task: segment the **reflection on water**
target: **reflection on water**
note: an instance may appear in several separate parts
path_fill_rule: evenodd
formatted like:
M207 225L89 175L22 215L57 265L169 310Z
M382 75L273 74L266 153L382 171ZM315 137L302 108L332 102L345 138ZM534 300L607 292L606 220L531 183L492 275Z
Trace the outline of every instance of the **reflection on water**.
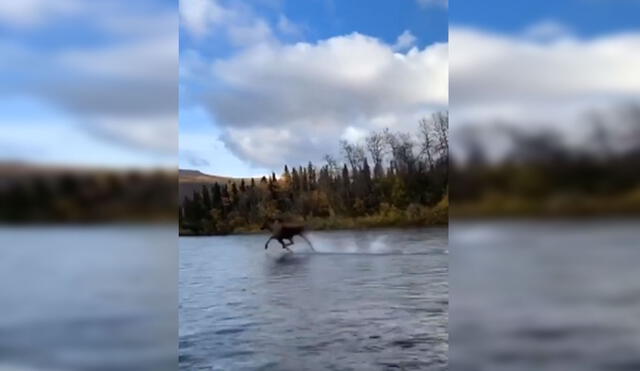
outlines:
M448 289L447 280L447 228L434 229L324 232L313 233L310 237L317 251L313 253L302 241L294 245L295 254L285 254L276 243L265 252L263 248L266 237L261 235L245 236L180 238L180 369L247 370L267 369L288 370L348 369L354 370L393 369L446 370Z
M640 261L639 221L601 221L586 222L457 222L452 224L450 254L451 279L450 336L451 340L450 363L452 370L563 370L639 370L640 366L640 283L637 265Z
M0 291L2 295L0 310L0 370L176 370L176 352L177 320L175 303L177 299L177 273L176 228L171 226L136 226L119 225L98 227L30 227L0 228Z

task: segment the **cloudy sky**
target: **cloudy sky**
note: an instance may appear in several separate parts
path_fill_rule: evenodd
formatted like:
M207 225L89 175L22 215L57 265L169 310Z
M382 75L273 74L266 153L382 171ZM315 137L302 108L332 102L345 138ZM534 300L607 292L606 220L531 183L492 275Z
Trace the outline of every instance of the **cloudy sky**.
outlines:
M45 163L120 167L175 166L177 162L178 7L174 0L104 1L66 0L21 0L0 2L0 69L0 160Z
M568 0L560 2L493 0L475 2L436 0L406 0L402 1L272 0L235 1L215 0L111 0L107 2L80 0L26 0L0 2L0 134L0 160L121 166L179 166L224 175L248 176L281 169L283 163L295 164L319 160L324 153L336 154L339 139L358 140L370 130L389 127L401 130L415 129L416 119L451 104L452 129L467 122L510 120L524 123L543 122L574 127L581 125L583 112L596 108L604 111L622 102L636 102L640 94L640 2L636 0Z
M447 107L448 89L447 1L439 0L370 1L292 0L264 0L247 2L212 0L180 0L180 168L199 169L215 175L253 176L274 170L280 172L284 164L297 165L320 160L324 154L338 154L339 139L357 141L371 130L389 128L406 131L416 131L418 118Z
M452 136L455 142L457 129L466 125L479 125L498 122L517 125L526 128L549 125L567 134L570 141L579 140L585 128L588 116L595 111L604 116L615 113L623 104L638 103L640 95L640 24L640 2L636 0L570 0L559 2L537 2L488 0L481 2L455 2L450 7L450 90Z

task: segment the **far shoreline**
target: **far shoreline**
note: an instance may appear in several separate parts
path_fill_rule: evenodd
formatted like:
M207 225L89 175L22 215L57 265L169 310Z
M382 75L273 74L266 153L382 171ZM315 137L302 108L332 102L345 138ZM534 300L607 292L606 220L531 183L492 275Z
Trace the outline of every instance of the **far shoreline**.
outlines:
M437 222L439 223L423 224L410 224L388 225L364 226L350 226L327 228L318 228L320 229L313 228L307 229L307 232L336 231L346 231L350 230L355 231L378 230L391 229L405 230L430 228L437 227L446 228L450 224L447 222ZM222 234L199 234L179 233L179 237L222 237L227 236L250 235L268 235L269 231L255 230L250 230L246 231L241 231Z

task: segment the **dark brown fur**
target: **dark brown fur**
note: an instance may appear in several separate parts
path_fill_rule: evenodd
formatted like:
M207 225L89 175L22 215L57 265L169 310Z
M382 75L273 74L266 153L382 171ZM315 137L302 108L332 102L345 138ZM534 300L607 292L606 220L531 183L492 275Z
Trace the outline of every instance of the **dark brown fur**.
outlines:
M303 233L305 229L305 226L301 224L291 223L284 223L279 220L272 221L270 220L266 220L261 229L266 229L270 230L272 234L265 244L265 249L267 249L270 241L274 239L278 240L285 250L292 251L287 247L294 244L293 237L297 235L303 238L308 243L312 250L315 250L310 242ZM288 240L288 243L285 243L284 240Z

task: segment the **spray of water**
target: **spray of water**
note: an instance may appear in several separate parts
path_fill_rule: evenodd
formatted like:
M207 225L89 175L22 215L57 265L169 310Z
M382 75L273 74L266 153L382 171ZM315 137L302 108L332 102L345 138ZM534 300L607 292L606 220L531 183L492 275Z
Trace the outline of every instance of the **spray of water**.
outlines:
M388 236L376 236L373 238L358 238L354 235L348 238L340 237L342 238L336 239L319 234L312 233L307 236L313 245L315 250L311 250L308 246L302 246L294 245L294 250L296 253L319 254L341 254L364 255L387 254L400 253L388 243Z

